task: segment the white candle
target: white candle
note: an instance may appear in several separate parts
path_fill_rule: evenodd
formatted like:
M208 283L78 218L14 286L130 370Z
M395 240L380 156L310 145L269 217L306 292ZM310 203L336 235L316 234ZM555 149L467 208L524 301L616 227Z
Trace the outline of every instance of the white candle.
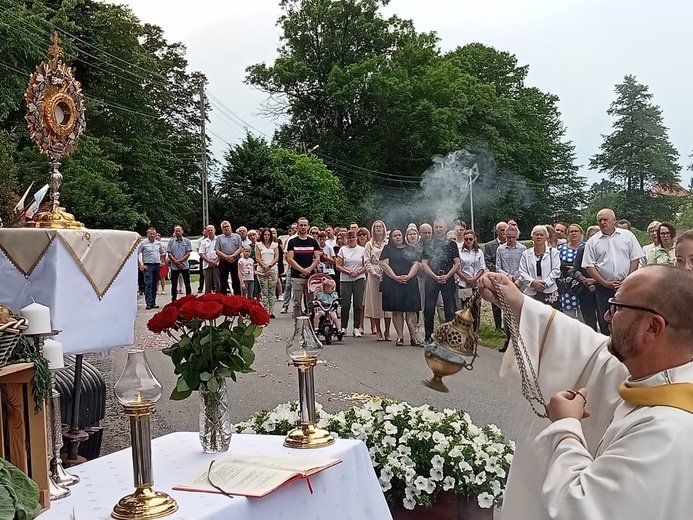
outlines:
M64 368L63 351L63 344L49 338L45 340L43 348L43 357L48 361L49 369L53 370Z
M24 334L47 334L52 332L50 314L50 309L46 306L34 302L20 310L20 314L28 320L28 327Z

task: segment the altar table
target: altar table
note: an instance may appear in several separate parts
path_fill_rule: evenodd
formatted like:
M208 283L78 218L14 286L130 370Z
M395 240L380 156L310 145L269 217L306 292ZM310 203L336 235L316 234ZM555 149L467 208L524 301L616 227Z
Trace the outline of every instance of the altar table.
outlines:
M203 454L196 432L177 432L153 440L152 450L154 479L154 489L168 493L178 502L179 510L165 519L176 520L392 520L391 515L375 473L366 446L360 441L337 439L335 445L315 450L299 450L282 447L284 436L270 436L234 434L228 452L220 454ZM238 496L232 499L223 495L173 490L173 486L182 482L191 471L212 460L221 460L229 455L280 454L296 456L339 458L343 462L311 477L312 495L305 480L299 479L257 500ZM131 452L129 448L68 469L81 478L81 482L71 487L72 496L51 503L51 508L39 516L39 520L108 520L114 506L120 498L134 491Z

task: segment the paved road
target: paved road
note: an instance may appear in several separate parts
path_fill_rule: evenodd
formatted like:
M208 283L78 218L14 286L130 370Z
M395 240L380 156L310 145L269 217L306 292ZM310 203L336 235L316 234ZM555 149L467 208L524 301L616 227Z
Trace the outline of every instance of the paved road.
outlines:
M477 424L495 423L512 438L518 416L513 410L519 403L519 390L507 380L497 377L501 354L481 346L473 371L464 371L445 379L451 393L438 393L423 386L420 382L431 374L423 358L423 349L416 347L395 347L393 342L376 342L375 337L369 334L361 338L345 337L344 341L326 345L322 358L325 363L315 368L317 400L330 412L347 408L355 404L346 397L352 394L372 394L418 405L427 403L439 408L460 408L466 410ZM278 314L256 342L256 373L239 375L238 382L228 384L232 418L234 422L247 419L253 412L298 398L296 369L288 364L285 347L293 329L293 320L290 315ZM151 334L146 327L147 320L154 314L153 310L146 311L140 298L135 337L135 346L145 348L150 365L164 387L164 394L157 407L157 412L152 420L153 437L176 431L198 431L198 401L196 392L185 401L172 401L167 398L175 383L171 361L160 350L170 343L169 337ZM102 455L129 446L129 428L121 408L112 396L112 389L125 363L127 348L119 348L106 357L86 356L105 376L108 390L107 417L102 423L105 432ZM158 296L160 305L168 300Z

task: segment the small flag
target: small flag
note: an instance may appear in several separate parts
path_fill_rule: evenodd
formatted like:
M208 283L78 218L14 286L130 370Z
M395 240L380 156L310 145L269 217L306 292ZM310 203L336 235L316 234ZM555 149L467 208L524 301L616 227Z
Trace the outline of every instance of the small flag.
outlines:
M24 211L22 218L32 218L36 212L37 212L42 201L49 189L49 184L45 184L41 189L36 192L34 196L34 200Z
M34 183L33 180L32 182L25 192L24 194L17 204L14 209L14 211L18 213L23 211L24 210L24 206L25 200L28 194Z

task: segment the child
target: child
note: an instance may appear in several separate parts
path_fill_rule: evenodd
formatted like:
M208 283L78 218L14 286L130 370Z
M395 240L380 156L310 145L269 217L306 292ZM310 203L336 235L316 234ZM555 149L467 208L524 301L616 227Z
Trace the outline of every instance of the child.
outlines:
M251 253L251 247L246 245L243 249L243 257L238 260L238 267L239 277L241 280L242 296L251 299L254 297L254 283L255 261L250 257Z
M327 278L323 281L322 290L317 292L316 299L321 303L323 307L329 309L333 302L338 298L338 294L335 292L336 284L331 278ZM330 314L330 318L335 327L340 333L344 333L341 327L341 322L334 309ZM317 331L320 318L326 314L319 305L315 307L314 327Z

